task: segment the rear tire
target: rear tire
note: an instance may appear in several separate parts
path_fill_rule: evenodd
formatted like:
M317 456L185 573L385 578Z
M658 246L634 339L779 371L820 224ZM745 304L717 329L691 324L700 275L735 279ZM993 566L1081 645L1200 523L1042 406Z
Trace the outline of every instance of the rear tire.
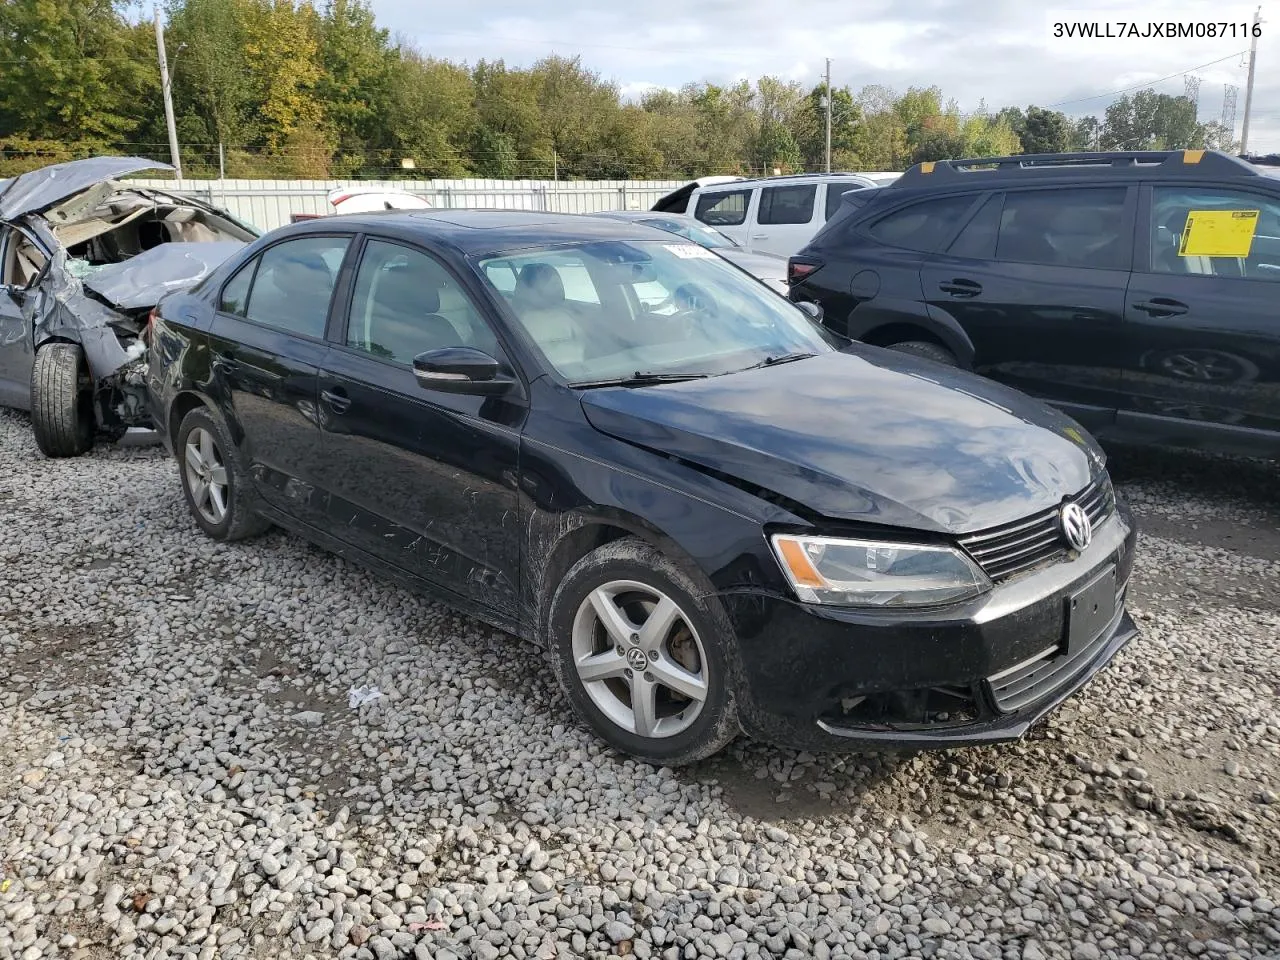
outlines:
M34 437L39 449L49 458L63 458L81 456L92 448L96 429L92 382L80 346L68 343L54 342L45 344L37 350L32 370L31 385L31 412Z
M958 360L954 354L946 348L938 344L927 341L907 341L889 345L888 349L926 359L949 366L958 366Z
M220 420L204 407L190 411L182 421L177 433L175 449L185 499L196 524L212 539L225 542L243 539L260 534L270 527L270 523L255 512L247 471L242 468L237 449Z
M576 562L554 591L548 617L548 653L554 673L579 717L614 748L649 763L671 766L689 764L718 752L740 733L733 691L738 674L736 640L725 612L708 587L699 588L692 578L654 546L634 537L608 543Z

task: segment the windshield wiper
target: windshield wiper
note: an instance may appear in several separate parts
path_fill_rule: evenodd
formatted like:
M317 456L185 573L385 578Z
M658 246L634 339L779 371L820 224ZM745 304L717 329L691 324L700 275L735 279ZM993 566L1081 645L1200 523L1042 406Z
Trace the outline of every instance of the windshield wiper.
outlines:
M817 356L817 354L806 352L796 352L766 357L765 359L757 363L751 365L743 369L749 370L772 366L799 360L808 359Z
M705 378L709 375L705 373L666 373L637 371L629 376L588 381L571 382L569 386L579 389L619 386L627 387L680 382Z

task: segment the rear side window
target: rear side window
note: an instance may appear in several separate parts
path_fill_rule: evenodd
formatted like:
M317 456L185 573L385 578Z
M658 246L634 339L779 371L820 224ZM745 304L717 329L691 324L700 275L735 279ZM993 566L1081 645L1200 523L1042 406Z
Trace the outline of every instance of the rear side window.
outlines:
M750 199L751 190L721 191L699 195L694 214L699 221L715 226L730 226L743 224L746 219L746 214Z
M998 238L1003 200L1003 194L996 194L988 199L966 225L950 246L947 252L954 256L977 259L990 259L994 257Z
M861 189L859 185L849 185L837 183L829 183L827 187L824 220L829 220L839 208L846 194Z
M962 217L973 203L973 195L964 195L925 200L897 210L874 222L867 231L873 238L885 244L915 251L932 252L950 237Z
M338 270L350 241L348 237L306 237L276 244L263 253L250 292L245 316L252 321L298 335L319 339L324 337L330 302L336 282Z
M1123 270L1127 266L1132 239L1125 222L1124 211L1127 187L1073 187L1008 193L1004 202L996 254L998 260L1041 264Z
M223 287L218 308L220 312L243 317L246 309L251 284L258 258L254 258L243 265Z
M758 218L759 224L806 224L812 221L817 188L815 184L770 187L762 189Z

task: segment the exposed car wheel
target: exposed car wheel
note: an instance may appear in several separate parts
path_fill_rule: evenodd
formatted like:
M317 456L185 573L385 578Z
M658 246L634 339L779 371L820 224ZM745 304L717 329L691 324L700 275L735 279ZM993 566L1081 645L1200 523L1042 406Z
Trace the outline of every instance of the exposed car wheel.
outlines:
M198 408L187 414L180 425L175 446L186 502L196 522L207 535L216 540L231 541L259 534L269 527L269 523L253 511L251 494L246 488L247 478L238 458L237 450L220 421L204 408Z
M78 457L92 448L96 428L93 400L93 384L80 347L71 343L53 342L44 345L37 350L32 370L31 389L31 412L34 437L40 450L49 458Z
M958 366L958 361L954 354L946 348L935 343L927 341L906 341L889 345L888 349L907 354L920 357L949 366Z
M648 762L672 766L690 763L718 752L739 732L731 680L737 662L731 628L721 606L660 551L642 540L627 538L602 546L573 565L555 591L548 616L549 656L558 679L579 716L613 747Z

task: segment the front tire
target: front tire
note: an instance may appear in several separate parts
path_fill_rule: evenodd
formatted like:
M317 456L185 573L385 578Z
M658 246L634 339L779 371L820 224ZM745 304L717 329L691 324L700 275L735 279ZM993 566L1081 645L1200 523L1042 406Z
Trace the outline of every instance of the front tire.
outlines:
M555 590L548 615L549 654L555 674L578 716L612 747L652 764L676 766L694 762L718 752L739 733L733 685L737 661L733 632L721 605L657 548L637 538L625 538L602 546L575 563Z
M92 381L80 346L71 343L53 342L41 346L35 355L31 380L31 413L34 438L40 450L51 459L81 456L92 448L96 429Z
M261 534L270 524L254 512L246 472L241 468L238 452L221 421L205 408L197 408L186 415L178 430L175 446L185 499L195 521L208 536L218 541L233 541Z

